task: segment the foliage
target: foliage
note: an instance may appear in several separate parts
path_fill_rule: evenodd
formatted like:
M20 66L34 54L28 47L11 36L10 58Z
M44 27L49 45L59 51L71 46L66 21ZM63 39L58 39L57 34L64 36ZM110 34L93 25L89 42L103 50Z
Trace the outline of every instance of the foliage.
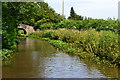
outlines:
M18 36L22 35L23 33L24 35L24 31L23 30L19 30L18 32Z
M14 49L16 46L16 42L18 41L17 37L18 33L17 33L18 31L17 26L20 24L26 24L30 25L35 26L34 28L46 29L47 28L54 23L58 23L60 21L64 19L63 17L56 13L55 12L52 8L49 7L47 3L43 2L38 2L36 3L32 2L26 3L28 2L3 2L2 5L2 23L3 29L2 27L3 33L2 39L3 43L3 48L8 49ZM48 24L46 23L47 21L48 23Z
M120 54L118 40L118 35L115 33L111 31L102 31L98 32L94 30L96 29L92 29L80 31L71 29L61 29L57 30L48 30L40 31L36 33L32 33L32 34L38 36L39 34L39 37L44 37L46 36L41 36L47 34L48 34L50 35L46 37L48 38L52 39L51 45L52 43L56 48L60 47L60 49L63 49L64 46L64 49L68 51L68 53L73 53L77 51L78 55L79 55L83 53L86 55L81 57L89 57L91 58L98 57L100 58L95 60L105 60L103 61L107 60L112 63L119 64L120 58ZM67 47L64 45L69 45L67 44L65 43L68 43L73 47ZM62 44L62 41L64 42L66 42ZM60 40L61 41L56 41L56 40ZM76 49L73 49L74 48ZM95 55L97 56L94 56Z
M40 7L40 12L37 14L41 14L34 19L36 19L35 22L35 26L34 24L35 28L35 29L39 29L44 28L42 27L48 24L46 23L52 24L53 23L57 23L63 20L65 18L63 17L59 14L55 13L55 11L51 8L50 8L48 4L43 2L38 2L38 4Z
M62 42L64 41L56 40L51 40L50 43L55 46L55 47L60 49L65 50L69 47L68 43Z
M50 38L51 36L51 32L46 32L45 35L44 33L42 37L46 38Z
M2 57L2 60L5 60L11 57L10 53L14 52L12 50L4 49L2 50L0 50L0 57Z
M39 29L42 30L48 29L52 29L52 27L56 24L52 23L45 23L41 25L40 25Z
M62 21L59 23L53 26L53 29L62 28L75 29L77 25L73 20L65 20L63 21Z
M65 51L70 54L72 54L76 52L76 49L72 48L71 47L68 43L58 40L51 40L48 38L41 38L44 40L49 41L50 45L51 44L57 48L61 50Z
M110 20L96 19L90 19L86 20L77 20L79 21L73 20L66 20L62 21L59 23L53 26L53 29L63 28L74 29L81 30L85 30L93 28L97 30L95 31L101 31L102 30L109 31L107 30L111 31L118 32L118 21L114 20Z
M5 13L3 14L2 15L2 28L3 32L2 30L2 36L3 46L1 47L8 49L14 49L16 46L17 36L17 32L16 34L17 30L17 21L16 21L18 9L17 11L14 7L18 5L17 4L16 2L14 5L10 3L2 3L2 13Z
M77 20L83 20L83 17L79 15L76 14L73 8L74 7L71 7L70 16L69 15L68 19Z
M76 51L76 49L74 48L68 48L67 51L67 53L75 53Z
M34 22L34 17L39 15L37 13L41 12L39 10L39 6L38 8L37 3L33 3L31 2L27 3L21 2L16 2L12 3L8 2L4 2L2 5L2 12L4 13L2 16L3 25L2 23L3 29L3 39L2 37L3 41L3 48L10 49L14 49L16 46L18 32L17 34L18 30L17 29L18 24L22 23L25 24L31 24L31 26Z

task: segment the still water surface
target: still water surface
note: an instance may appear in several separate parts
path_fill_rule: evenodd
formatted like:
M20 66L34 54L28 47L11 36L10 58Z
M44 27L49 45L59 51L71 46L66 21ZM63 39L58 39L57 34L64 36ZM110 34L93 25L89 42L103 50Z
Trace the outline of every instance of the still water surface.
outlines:
M25 39L21 39L20 45L19 43L16 53L15 51L15 56L10 60L12 61L3 62L3 78L116 78L120 77L119 72L119 70L120 68L116 67L109 67L103 64L98 65L91 61L87 60L83 60L77 57L73 56L69 56L69 55L56 50L53 46L51 46L48 42L36 39L27 38Z

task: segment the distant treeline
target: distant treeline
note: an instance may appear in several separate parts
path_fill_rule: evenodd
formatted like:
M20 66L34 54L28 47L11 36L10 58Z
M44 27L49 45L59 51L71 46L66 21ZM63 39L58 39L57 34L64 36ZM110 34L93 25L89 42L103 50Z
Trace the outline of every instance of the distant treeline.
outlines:
M38 25L41 26L37 28L41 30L48 29L53 29L64 28L73 29L82 30L86 30L92 28L96 29L96 31L106 30L106 31L110 30L111 31L118 32L119 28L118 24L118 20L113 19L109 18L107 20L101 19L93 19L89 17L83 16L76 14L72 6L70 12L70 17L69 15L68 19L65 19L58 23L49 23L49 22L41 24L42 25Z

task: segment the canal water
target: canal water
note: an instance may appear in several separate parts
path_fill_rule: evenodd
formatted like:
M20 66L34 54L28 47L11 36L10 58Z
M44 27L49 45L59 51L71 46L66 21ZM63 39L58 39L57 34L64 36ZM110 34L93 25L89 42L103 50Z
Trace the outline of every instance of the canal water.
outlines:
M108 67L107 65L101 64L95 64L94 62L87 60L84 59L84 60L74 56L71 56L67 54L60 51L59 51L51 45L48 42L36 39L28 38L24 39L21 39L21 41L19 45L18 46L17 51L13 54L15 54L11 60L9 61L4 61L2 67L2 73L3 78L116 78L120 77L119 74L119 70L120 68L116 67Z

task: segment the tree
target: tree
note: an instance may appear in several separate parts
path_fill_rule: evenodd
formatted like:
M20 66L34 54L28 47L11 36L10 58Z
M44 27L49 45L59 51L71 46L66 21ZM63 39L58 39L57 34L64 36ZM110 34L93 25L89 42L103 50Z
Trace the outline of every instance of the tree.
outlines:
M69 15L68 19L73 19L74 21L76 13L75 12L72 6L71 8L70 13L70 17Z
M36 26L35 29L39 29L38 28L40 29L41 25L47 23L57 23L63 20L65 18L63 17L57 13L50 7L49 6L48 4L43 2L39 2L38 5L40 6L41 14L40 12L41 15L37 17L35 25Z
M62 17L56 13L55 12L52 8L49 7L47 3L43 2L36 2L38 3L30 2L3 2L2 5L2 32L3 33L2 38L3 45L2 47L6 49L14 49L16 46L18 32L17 26L20 24L26 24L34 26L38 26L44 23L48 22L57 23L61 21L62 19L63 21L63 17Z
M71 7L70 13L70 17L69 15L68 19L77 20L83 20L83 17L79 15L76 14L73 7Z
M15 48L17 39L17 32L16 34L17 30L17 21L16 21L18 10L14 8L18 5L18 3L14 3L14 5L11 3L4 3L6 2L2 3L2 14L3 12L2 17L2 45L3 43L2 48L11 49Z

